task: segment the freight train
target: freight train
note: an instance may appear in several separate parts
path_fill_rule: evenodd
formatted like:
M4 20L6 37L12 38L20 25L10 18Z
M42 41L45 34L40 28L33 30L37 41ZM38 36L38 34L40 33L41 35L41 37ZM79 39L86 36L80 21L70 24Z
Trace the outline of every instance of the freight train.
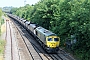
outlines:
M59 51L60 39L55 33L53 33L50 31L42 27L37 25L38 24L32 23L31 22L17 16L10 14L6 14L11 18L12 18L18 22L25 28L26 28L28 32L34 36L34 37L40 44L48 53L57 53Z

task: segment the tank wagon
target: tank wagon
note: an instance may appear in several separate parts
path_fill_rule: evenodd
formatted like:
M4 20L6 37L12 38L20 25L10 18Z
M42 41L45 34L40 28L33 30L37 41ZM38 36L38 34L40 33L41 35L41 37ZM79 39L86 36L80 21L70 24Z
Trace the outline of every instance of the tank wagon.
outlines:
M60 38L54 33L53 33L50 31L42 27L37 25L38 24L32 23L31 22L18 17L19 16L15 16L11 14L7 14L8 16L16 20L22 25L25 27L23 28L26 28L30 34L32 34L34 37L40 44L48 53L57 53L59 49L60 42Z

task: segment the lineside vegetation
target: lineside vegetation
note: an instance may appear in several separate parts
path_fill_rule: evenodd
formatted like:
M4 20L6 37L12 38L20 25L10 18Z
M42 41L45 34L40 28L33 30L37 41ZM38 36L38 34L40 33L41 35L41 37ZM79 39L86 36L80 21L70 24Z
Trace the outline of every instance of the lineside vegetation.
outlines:
M2 10L0 8L0 36L1 34L1 22Z
M1 37L2 33L1 30L1 26L4 22L4 20L2 18L3 13L1 9L0 10L0 60L3 60L4 49L5 47L4 48L5 44L5 39L4 41ZM4 28L5 28L5 27L4 26Z
M58 35L59 37L60 35L61 45L62 47L64 43L65 43L66 39L71 37L72 35L76 36L76 42L71 48L71 50L75 56L76 55L80 60L90 60L90 0L40 0L37 4L33 5L30 5L28 4L23 7L17 8L13 8L11 11L11 13L16 15L20 17L25 19L30 20L30 21L40 25L41 26L47 29L52 31Z

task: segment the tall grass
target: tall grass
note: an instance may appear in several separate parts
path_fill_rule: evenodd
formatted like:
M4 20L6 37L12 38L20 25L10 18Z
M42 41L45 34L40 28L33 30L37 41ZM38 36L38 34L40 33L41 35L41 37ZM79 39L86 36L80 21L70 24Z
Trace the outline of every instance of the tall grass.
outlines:
M4 52L5 40L0 40L0 55L3 54L4 54Z
M3 55L4 55L5 47L4 49L5 44L5 40L1 40L0 38L0 60L4 60Z

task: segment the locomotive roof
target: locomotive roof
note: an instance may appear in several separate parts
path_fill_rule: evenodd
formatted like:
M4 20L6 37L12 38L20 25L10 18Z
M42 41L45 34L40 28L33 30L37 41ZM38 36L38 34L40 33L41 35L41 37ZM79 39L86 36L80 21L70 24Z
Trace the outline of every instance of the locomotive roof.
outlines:
M56 34L51 32L51 31L48 30L42 27L37 27L36 30L41 33L45 35L46 36L53 36L54 35L55 37Z

